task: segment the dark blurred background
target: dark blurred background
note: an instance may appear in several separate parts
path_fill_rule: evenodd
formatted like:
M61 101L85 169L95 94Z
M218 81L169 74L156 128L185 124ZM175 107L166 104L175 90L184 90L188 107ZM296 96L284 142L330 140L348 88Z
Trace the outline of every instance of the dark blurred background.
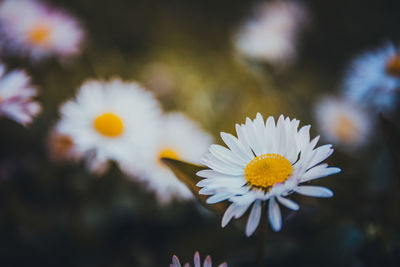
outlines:
M165 109L185 112L213 135L219 144L219 131L233 132L235 123L244 121L246 116L254 117L258 111L266 116L284 114L301 120L302 124L314 123L313 107L324 94L337 92L349 61L365 49L374 48L389 40L400 41L399 19L400 1L369 0L303 1L311 15L309 28L301 35L298 61L280 76L285 88L278 88L273 79L262 70L248 71L237 60L233 52L232 35L236 29L249 15L257 1L211 0L113 0L54 0L48 2L68 10L81 20L87 31L87 42L83 54L67 65L51 60L38 65L23 59L5 58L10 67L27 69L40 89L40 98L45 110L28 130L9 120L0 120L0 266L116 267L149 266L168 266L174 253L184 261L189 261L197 249L203 257L210 253L215 264L226 260L230 266L256 266L257 237L247 238L239 221L221 229L219 216L194 203L174 203L168 206L158 206L154 196L140 184L127 178L115 167L101 177L92 175L81 165L64 165L50 161L47 149L48 132L57 120L59 105L74 95L76 89L87 78L107 78L119 76L127 80L137 80L153 90ZM349 153L338 148L328 163L343 168L343 173L315 182L330 187L336 192L333 199L315 199L304 197L294 197L301 205L300 211L293 213L283 208L284 224L280 233L269 232L266 245L266 266L400 266L400 180L395 168L398 163L392 155L381 128L377 127L370 144L356 152ZM314 137L318 132L314 124L312 130Z

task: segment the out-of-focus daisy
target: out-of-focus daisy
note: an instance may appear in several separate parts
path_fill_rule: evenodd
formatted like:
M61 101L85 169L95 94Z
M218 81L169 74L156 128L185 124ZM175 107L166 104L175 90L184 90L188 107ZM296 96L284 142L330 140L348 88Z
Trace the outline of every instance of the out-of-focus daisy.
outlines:
M77 161L82 158L82 154L77 151L74 141L68 134L60 133L59 128L60 122L51 130L48 140L48 148L49 154L52 160L58 162L65 162L67 161L72 162Z
M128 161L122 168L129 174L145 182L150 190L154 191L160 203L165 204L169 203L173 198L182 199L189 199L193 198L191 191L182 182L178 180L168 167L164 165L161 161L163 157L182 160L190 162L199 163L201 158L206 152L212 140L210 136L206 133L195 123L182 114L178 113L171 113L164 116L160 125L161 133L157 140L154 140L155 145L151 152L149 148L147 153L152 153L151 161L147 162L142 161L142 171L138 172L138 168Z
M208 255L204 261L203 265L201 265L200 257L199 252L196 252L194 256L194 267L202 267L200 266L207 267L212 267L212 261L210 256ZM172 264L170 264L170 267L181 267L180 261L176 255L175 254L172 258ZM226 267L228 266L226 262L225 262L221 264L217 266L219 267ZM183 266L186 267L190 267L190 265L191 264L187 263Z
M400 50L390 43L377 50L367 52L355 59L351 65L344 83L343 89L345 94L353 101L358 103L360 105L373 107L380 111L390 110L394 107L398 100L398 96L400 89Z
M327 188L319 186L301 185L303 183L329 175L337 173L341 170L321 162L334 153L330 145L325 145L315 148L320 136L310 140L309 125L305 126L298 130L299 121L295 119L291 120L281 115L275 125L274 117L269 117L265 123L262 115L258 114L255 120L247 119L245 124L235 125L238 138L226 133L221 133L222 138L228 148L218 145L210 145L209 152L201 162L211 169L199 171L196 175L206 178L199 182L198 186L203 188L198 193L212 196L207 199L207 203L212 204L226 200L233 202L227 209L222 220L222 227L226 226L233 217L239 218L252 206L246 228L246 233L249 237L256 229L259 224L264 203L269 201L268 206L269 221L274 231L280 231L282 224L279 202L291 210L299 210L299 205L286 197L293 193L316 197L333 197L333 192Z
M91 161L91 169L98 172L104 171L106 163L110 160L120 163L129 159L131 164L136 166L147 160L149 156L146 150L150 148L156 140L161 111L157 101L153 97L151 93L143 89L137 84L133 82L124 82L118 79L107 82L94 80L85 82L79 90L76 99L65 103L61 108L61 120L58 128L60 134L64 134L72 138L77 152L84 154Z
M235 45L237 50L246 57L260 61L264 61L274 65L286 65L292 62L296 56L297 34L306 23L307 13L304 7L295 1L273 1L261 4L256 10L256 16L244 24L239 30L235 38Z
M4 65L0 64L0 116L9 118L25 126L32 122L33 118L40 112L41 108L39 104L32 99L38 94L36 88L31 85L31 79L24 71L16 70L6 73L6 69Z
M54 55L63 58L77 54L80 50L84 35L82 28L75 18L63 11L46 5L38 1L30 0L5 0L0 5L0 22L1 36L7 46L11 51L20 52L26 54L34 59L39 59Z
M330 97L326 97L324 100L320 101L315 110L315 115L319 126L326 140L335 144L343 145L343 147L348 149L355 148L361 145L366 141L371 129L371 117L360 107L355 104L350 102L345 99L342 99Z

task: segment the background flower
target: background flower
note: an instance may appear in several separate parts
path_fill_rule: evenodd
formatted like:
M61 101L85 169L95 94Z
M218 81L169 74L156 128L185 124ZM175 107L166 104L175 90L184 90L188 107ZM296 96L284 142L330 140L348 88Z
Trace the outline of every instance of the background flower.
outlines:
M74 55L80 52L84 35L83 30L78 21L66 12L35 0L5 0L0 5L0 35L4 41L3 45L7 46L9 51L14 51L15 54L25 54L34 59L40 59L51 56L57 56L64 59L69 56Z
M4 65L0 64L0 116L9 118L25 126L32 122L33 118L39 113L41 108L39 103L35 102L33 99L37 94L37 90L31 83L31 78L23 71L17 70L11 71L7 73Z
M189 189L180 181L175 176L171 171L160 159L164 157L196 163L199 163L201 158L206 152L212 138L206 133L193 121L192 121L184 115L179 113L171 113L163 116L162 120L159 127L160 135L152 141L156 144L153 148L147 147L146 153L152 154L150 162L142 161L140 167L135 164L128 158L123 165L123 170L133 177L146 183L148 188L156 193L157 198L160 202L165 204L171 202L174 198L181 199L192 199L193 196Z
M307 19L307 13L305 7L298 2L294 1L270 1L259 5L256 9L256 13L255 17L246 22L239 30L235 39L235 46L239 52L248 57L259 61L263 61L275 65L288 65L295 59L297 52L297 41L299 32L304 26Z
M374 51L365 52L354 60L349 70L343 86L343 90L348 97L359 105L376 108L379 111L389 111L393 109L397 103L399 90L400 90L400 51L391 43L389 43L384 46Z
M85 82L79 90L75 100L65 103L60 109L61 117L59 128L59 133L67 135L71 137L78 152L86 155L89 159L91 169L99 171L99 166L104 166L108 161L112 160L118 163L129 161L131 165L140 166L149 156L148 149L156 140L159 123L160 109L158 103L153 97L151 93L146 91L134 82L124 82L118 79L114 79L108 82L94 80Z

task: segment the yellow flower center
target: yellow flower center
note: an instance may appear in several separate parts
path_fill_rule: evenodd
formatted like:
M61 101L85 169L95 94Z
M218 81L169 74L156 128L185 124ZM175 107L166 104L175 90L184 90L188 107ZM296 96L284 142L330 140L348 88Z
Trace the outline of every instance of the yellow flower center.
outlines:
M338 117L334 123L334 134L343 142L350 144L356 142L359 136L359 129L351 119L343 115L338 116Z
M293 168L290 162L284 157L278 154L266 154L255 157L250 163L248 163L245 169L245 177L247 181L249 186L263 189L268 190L273 186L279 183L282 183L286 181L292 173Z
M162 158L164 158L179 159L179 155L178 154L175 150L167 148L168 149L164 149L160 151L159 156L160 160Z
M112 113L105 113L101 115L97 117L96 117L93 123L94 128L101 134L105 136L110 138L114 138L120 136L123 132L124 126L123 122L120 117Z
M393 76L400 77L400 54L398 54L390 58L389 59L386 66L386 71L389 75Z
M160 167L165 167L165 166L161 160L161 158L168 158L178 160L180 158L178 152L177 154L176 150L169 148L165 148L161 150L160 149L157 160Z
M28 34L28 38L31 43L38 45L45 45L48 43L50 36L50 31L49 27L43 24L36 24L38 25L34 25L30 30Z

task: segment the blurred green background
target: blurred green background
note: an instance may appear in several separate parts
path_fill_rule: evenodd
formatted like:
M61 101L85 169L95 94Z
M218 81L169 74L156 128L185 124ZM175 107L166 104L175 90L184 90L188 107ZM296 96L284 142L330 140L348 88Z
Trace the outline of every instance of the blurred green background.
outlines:
M209 253L216 264L226 260L230 266L255 266L257 241L256 237L246 238L240 222L232 223L222 230L219 217L195 203L175 203L161 208L151 193L146 192L143 186L123 176L115 166L102 177L91 176L82 165L61 165L50 161L46 147L49 131L57 120L59 105L74 95L76 89L87 78L108 78L119 76L127 80L136 80L153 90L165 109L183 111L213 134L219 144L219 131L234 132L234 124L260 112L266 116L283 114L300 119L303 125L311 123L313 136L318 133L313 114L313 107L324 94L336 92L351 58L366 49L378 46L387 40L400 41L399 21L400 1L371 0L303 1L311 13L310 27L301 37L297 64L273 77L266 67L239 61L233 51L232 36L237 26L246 19L257 1L209 0L113 0L54 0L49 2L68 10L80 18L87 31L87 41L84 53L67 66L51 60L38 65L23 59L7 57L3 60L12 68L25 68L33 77L34 82L40 89L40 101L45 109L31 127L26 129L9 120L0 120L0 266L71 266L87 267L168 266L174 253L184 261L190 261L196 249L204 256ZM342 173L314 183L328 186L336 192L333 199L293 198L301 204L300 211L293 213L283 208L284 221L283 230L278 233L269 233L266 245L266 266L400 266L400 180L395 168L398 164L387 147L395 148L396 132L392 129L388 135L394 138L385 139L381 126L377 128L367 147L352 153L337 148L329 163L342 168ZM391 114L391 120L399 122L397 114Z

